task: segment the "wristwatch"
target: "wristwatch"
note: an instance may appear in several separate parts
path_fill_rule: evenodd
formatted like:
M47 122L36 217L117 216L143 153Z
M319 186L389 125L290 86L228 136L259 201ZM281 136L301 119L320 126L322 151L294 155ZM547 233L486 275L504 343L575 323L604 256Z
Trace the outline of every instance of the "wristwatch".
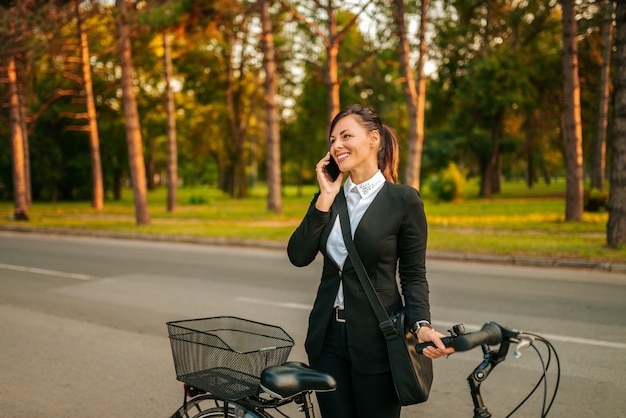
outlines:
M411 326L410 331L413 334L417 336L417 332L418 332L420 328L425 327L432 329L434 329L433 328L429 321L423 320L421 320L416 322Z

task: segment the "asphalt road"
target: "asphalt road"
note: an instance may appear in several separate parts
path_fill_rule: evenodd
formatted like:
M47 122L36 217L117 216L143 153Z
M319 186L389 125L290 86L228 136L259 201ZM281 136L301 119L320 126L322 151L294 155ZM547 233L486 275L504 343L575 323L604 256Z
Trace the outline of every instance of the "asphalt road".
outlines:
M101 417L115 416L166 417L182 402L182 385L176 381L165 323L173 320L232 315L280 325L296 340L290 359L307 361L303 350L304 330L317 285L320 266L319 261L306 268L291 267L283 251L113 239L0 233L0 417ZM470 331L488 321L545 335L556 346L561 364L561 383L550 417L626 417L626 275L587 270L523 267L429 260L428 267L434 325L442 331L462 321ZM429 402L404 409L403 418L425 416L472 417L472 406L465 378L483 358L479 349L435 361L435 381ZM494 417L505 416L531 389L540 377L541 363L532 349L524 351L520 359L514 359L512 349L507 361L497 367L483 387L483 399ZM541 392L513 416L540 417ZM548 377L549 389L554 386L556 364L553 357Z

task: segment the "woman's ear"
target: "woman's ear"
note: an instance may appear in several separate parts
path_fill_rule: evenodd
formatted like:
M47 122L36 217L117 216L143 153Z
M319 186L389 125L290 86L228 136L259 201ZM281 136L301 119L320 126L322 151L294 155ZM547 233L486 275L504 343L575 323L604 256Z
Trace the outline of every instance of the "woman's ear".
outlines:
M380 148L381 137L380 136L380 132L376 131L374 131L370 133L370 138L371 148Z

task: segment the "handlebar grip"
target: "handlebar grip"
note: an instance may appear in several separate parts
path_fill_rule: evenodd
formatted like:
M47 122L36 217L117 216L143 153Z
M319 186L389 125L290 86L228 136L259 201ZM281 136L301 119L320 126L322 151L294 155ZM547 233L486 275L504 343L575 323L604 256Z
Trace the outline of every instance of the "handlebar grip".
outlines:
M434 343L430 342L425 342L427 343L422 343L416 344L415 349L418 354L422 354L423 350L427 347L435 347ZM442 341L445 346L448 347L452 346L454 342L454 337L448 336L441 338Z
M489 322L484 324L481 330L456 336L455 337L449 336L441 338L442 341L446 347L454 347L456 351L467 351L484 344L491 345L495 345L501 343L503 339L502 329L497 323ZM426 347L434 347L435 345L431 342L416 344L415 348L417 353L421 354Z
M452 345L456 351L467 351L484 344L489 345L495 345L501 343L503 338L501 327L494 323L488 322L478 331L460 335L455 338Z

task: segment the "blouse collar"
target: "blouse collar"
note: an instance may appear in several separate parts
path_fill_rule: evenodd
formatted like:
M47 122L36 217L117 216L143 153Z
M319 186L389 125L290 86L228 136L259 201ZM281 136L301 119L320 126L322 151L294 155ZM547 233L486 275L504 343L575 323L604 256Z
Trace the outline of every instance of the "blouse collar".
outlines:
M361 198L365 198L373 192L382 186L385 181L385 177L379 169L371 178L362 183L358 184L354 184L349 176L344 185L344 191L347 195L352 188L356 187L358 191L361 196Z

